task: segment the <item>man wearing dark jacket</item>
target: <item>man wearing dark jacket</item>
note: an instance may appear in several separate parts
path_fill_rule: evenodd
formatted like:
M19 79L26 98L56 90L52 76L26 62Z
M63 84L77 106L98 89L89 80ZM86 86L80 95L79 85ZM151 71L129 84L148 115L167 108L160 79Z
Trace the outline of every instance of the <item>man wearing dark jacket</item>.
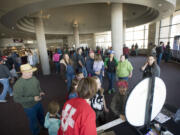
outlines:
M93 76L95 74L93 70L94 58L94 53L95 52L91 51L89 52L89 56L86 61L86 67L88 75L89 76Z
M4 65L3 62L2 58L0 56L0 82L3 86L3 91L0 95L0 102L7 102L5 99L8 91L11 97L13 95L12 90L12 89L9 84L9 78L11 78L11 75L9 69L8 70L7 66Z

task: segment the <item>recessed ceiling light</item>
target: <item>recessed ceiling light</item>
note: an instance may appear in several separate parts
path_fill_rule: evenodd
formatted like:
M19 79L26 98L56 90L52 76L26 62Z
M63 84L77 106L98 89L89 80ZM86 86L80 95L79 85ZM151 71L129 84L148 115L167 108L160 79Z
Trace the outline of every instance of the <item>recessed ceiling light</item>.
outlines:
M107 5L110 5L112 3L109 1L107 1Z
M12 30L14 30L14 27L11 27Z
M157 5L160 7L162 7L162 4L160 3Z

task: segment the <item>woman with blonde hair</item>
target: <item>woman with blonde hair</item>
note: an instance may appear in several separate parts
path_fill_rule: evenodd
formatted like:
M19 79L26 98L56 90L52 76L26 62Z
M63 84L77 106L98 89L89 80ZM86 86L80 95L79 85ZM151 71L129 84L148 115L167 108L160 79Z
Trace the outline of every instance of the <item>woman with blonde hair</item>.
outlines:
M72 60L70 59L68 54L64 54L63 57L64 58L60 61L61 73L60 73L62 78L64 79L67 84L67 88L69 92L71 86L72 80L73 80L75 76L75 72L73 67Z
M95 72L95 76L99 77L99 78L102 84L102 80L104 75L104 63L100 54L96 54L95 57L93 67L93 71Z

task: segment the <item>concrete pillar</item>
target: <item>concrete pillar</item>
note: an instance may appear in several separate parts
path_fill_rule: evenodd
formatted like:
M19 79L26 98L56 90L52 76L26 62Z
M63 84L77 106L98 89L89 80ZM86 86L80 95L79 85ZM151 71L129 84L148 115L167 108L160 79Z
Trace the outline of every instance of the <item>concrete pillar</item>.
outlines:
M155 45L158 45L159 44L159 40L160 36L159 38L160 34L160 21L158 22L156 22L156 26L155 39Z
M93 37L93 42L94 40L92 48L94 51L96 48L96 34L94 32Z
M126 42L126 24L127 23L123 22L123 44L127 43Z
M50 73L50 69L48 56L46 44L45 35L43 24L43 22L42 18L35 18L34 20L36 35L37 42L40 56L40 61L43 73L43 75L49 75Z
M123 39L124 41L123 35L124 37L123 30L123 4L119 4L115 3L117 4L112 4L111 9L111 22L112 38L112 48L115 52L115 55L118 60L120 59L120 55L124 54L123 53Z
M78 48L79 46L79 33L78 24L76 23L73 24L73 28L74 38L75 48Z

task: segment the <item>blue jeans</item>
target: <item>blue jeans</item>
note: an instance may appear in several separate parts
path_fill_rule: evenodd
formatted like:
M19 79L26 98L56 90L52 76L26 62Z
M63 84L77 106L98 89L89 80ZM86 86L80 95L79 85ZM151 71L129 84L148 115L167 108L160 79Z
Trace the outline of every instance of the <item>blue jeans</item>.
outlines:
M24 112L25 112L28 118L29 122L30 129L33 135L38 135L40 131L39 127L38 126L38 120L40 124L43 128L44 124L44 111L41 103L39 101L38 103L33 106L34 107L28 108L24 108Z
M55 64L56 69L56 73L59 73L60 71L60 63L58 62L54 62Z
M7 78L2 78L1 80L0 78L0 82L3 86L3 91L0 96L0 100L5 100L7 93L8 91L10 95L11 93L12 95L12 89L9 84L9 79Z
M67 87L68 91L69 91L71 87L72 81L75 77L75 75L66 75L67 81Z
M107 89L112 90L110 89L114 88L115 76L116 78L115 73L107 72L107 74L109 82L109 88Z
M128 81L128 77L120 77L117 79L122 80Z
M164 54L160 53L157 59L157 63L159 66L162 58L162 55Z

